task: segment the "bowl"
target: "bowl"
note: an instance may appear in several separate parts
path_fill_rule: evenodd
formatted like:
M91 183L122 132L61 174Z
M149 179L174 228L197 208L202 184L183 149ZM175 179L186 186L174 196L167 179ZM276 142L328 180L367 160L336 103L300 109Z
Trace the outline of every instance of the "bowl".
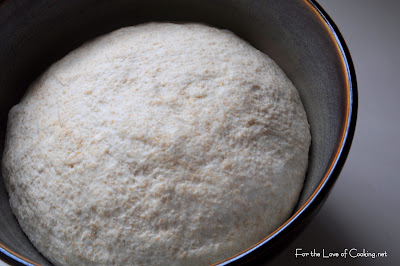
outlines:
M272 233L259 242L238 254L219 263L220 265L252 263L268 260L280 251L307 223L323 203L336 180L348 154L355 128L357 109L357 94L355 73L349 52L335 24L315 1L309 0L172 0L168 1L156 0L116 0L112 1L100 0L79 0L61 1L39 0L9 0L0 2L0 153L2 155L8 110L18 102L30 83L50 65L84 42L97 36L122 27L150 21L201 22L221 28L229 29L275 60L297 87L306 110L311 128L312 142L310 149L309 164L304 186L298 204L289 219ZM0 179L0 258L11 264L36 265L51 265L48 261L34 248L19 226L11 211L2 177Z

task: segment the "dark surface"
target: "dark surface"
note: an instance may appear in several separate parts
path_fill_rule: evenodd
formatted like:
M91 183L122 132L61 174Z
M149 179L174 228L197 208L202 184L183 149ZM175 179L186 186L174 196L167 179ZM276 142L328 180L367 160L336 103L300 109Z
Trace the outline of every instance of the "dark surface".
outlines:
M28 1L3 1L0 5L0 99L0 120L4 133L4 127L9 109L18 102L30 83L52 63L84 42L94 37L121 27L154 20L181 21L198 21L231 30L274 59L289 76L300 92L311 125L312 143L307 177L300 201L301 205L305 202L320 183L335 156L346 122L345 112L347 104L346 73L353 75L351 64L349 70L345 70L341 59L343 55L333 43L333 38L325 24L304 1L296 0L275 1L271 0L256 0L252 1L236 0L202 1L198 0L188 1L129 1L46 1L42 0ZM302 213L276 236L272 237L250 255L245 257L240 263L260 253L270 256L279 250L287 235L301 225L304 219L316 211L327 195L341 169L349 148L355 124L356 103L352 113L352 121L342 155L331 175L326 181L317 196ZM9 208L7 196L1 182L0 187L0 243L23 256L42 264L46 264L45 260L32 246L19 227Z
M396 0L317 0L333 19L343 35L350 50L357 74L359 93L359 103L356 134L346 163L334 188L321 209L306 228L283 252L267 265L271 266L290 265L307 266L311 265L372 266L383 266L400 265L399 241L400 237L400 213L399 209L400 195L399 191L400 183L399 173L400 127L399 119L400 109L399 101L400 97L399 69L400 55L399 49L400 39L400 15L399 17L400 1ZM346 249L356 248L358 251L381 252L387 251L387 257L377 258L348 258L344 259L302 258L295 258L295 248L301 248L306 252L316 249L317 251L342 252Z

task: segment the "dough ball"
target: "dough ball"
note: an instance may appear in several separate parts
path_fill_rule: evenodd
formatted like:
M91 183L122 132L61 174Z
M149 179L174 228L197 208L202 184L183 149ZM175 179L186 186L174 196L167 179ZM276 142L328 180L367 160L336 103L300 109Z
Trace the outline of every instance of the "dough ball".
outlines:
M12 209L22 228L37 249L55 265L207 265L227 258L251 246L267 236L287 219L296 204L302 187L307 166L310 141L309 125L298 92L279 67L270 58L230 32L198 24L149 23L120 29L84 44L53 65L33 83L20 103L10 110L2 170Z

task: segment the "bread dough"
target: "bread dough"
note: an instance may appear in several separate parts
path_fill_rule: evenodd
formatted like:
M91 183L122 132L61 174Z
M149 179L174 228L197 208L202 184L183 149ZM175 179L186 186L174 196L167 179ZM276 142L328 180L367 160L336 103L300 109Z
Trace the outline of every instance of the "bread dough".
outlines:
M10 110L2 170L12 209L22 228L37 249L53 263L59 265L208 265L229 257L255 244L281 225L291 213L301 191L307 166L310 135L306 114L296 89L283 72L271 59L230 32L198 24L149 23L120 29L84 44L53 65L33 83L20 103Z

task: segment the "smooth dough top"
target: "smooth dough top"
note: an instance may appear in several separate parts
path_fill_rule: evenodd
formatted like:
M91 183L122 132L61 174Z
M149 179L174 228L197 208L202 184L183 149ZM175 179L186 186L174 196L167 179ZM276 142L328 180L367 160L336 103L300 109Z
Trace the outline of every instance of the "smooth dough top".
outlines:
M33 83L21 102L10 110L2 170L12 209L22 228L37 249L53 263L59 265L208 265L229 257L260 241L284 222L297 202L302 187L307 166L310 141L309 125L298 92L279 67L271 59L230 32L198 24L149 23L120 29L86 43L53 65Z

